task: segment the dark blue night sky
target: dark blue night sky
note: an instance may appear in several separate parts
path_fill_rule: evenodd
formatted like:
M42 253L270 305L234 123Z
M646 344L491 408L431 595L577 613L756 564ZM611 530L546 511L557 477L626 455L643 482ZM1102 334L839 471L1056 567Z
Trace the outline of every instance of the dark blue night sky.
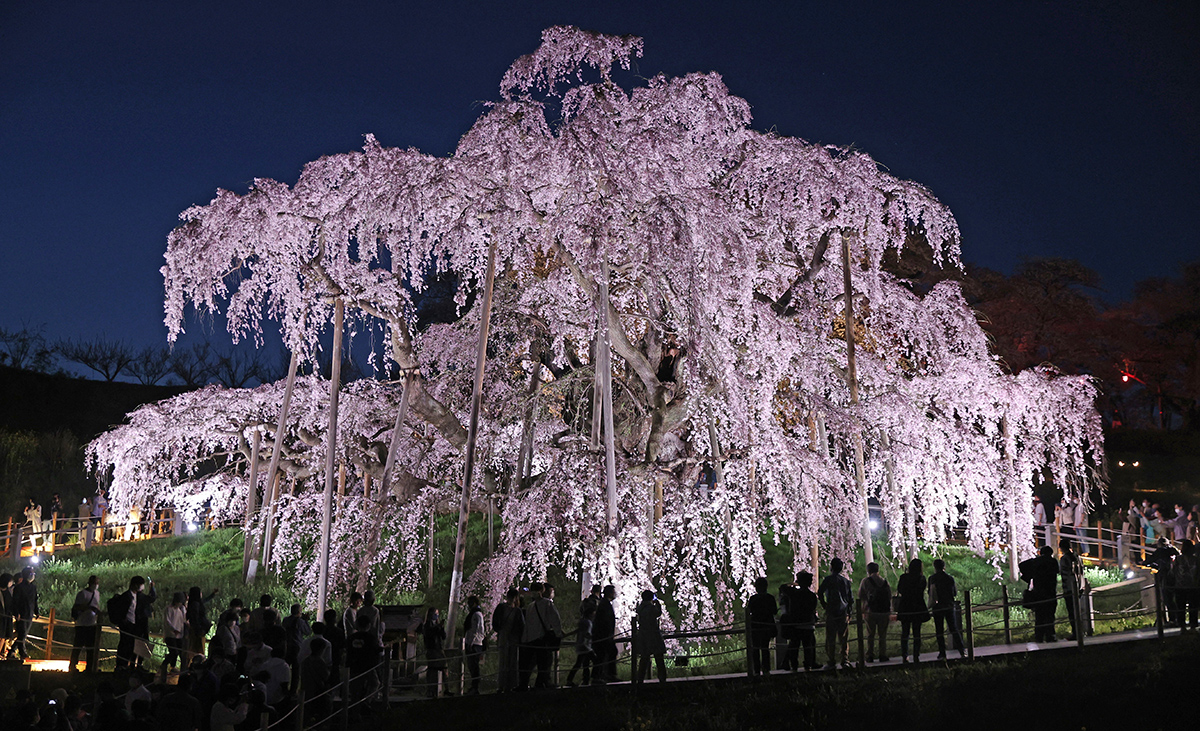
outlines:
M753 107L755 128L863 149L898 176L925 183L959 217L967 261L1007 271L1027 256L1075 256L1102 274L1105 298L1125 298L1139 278L1173 274L1178 263L1200 257L1195 221L1200 200L1200 53L1197 3L866 3L850 2L706 3L432 3L420 8L401 2L35 2L7 0L0 13L0 327L44 324L50 338L109 335L139 346L163 343L161 262L167 235L186 206L209 202L218 186L243 191L254 176L294 182L305 161L357 148L368 131L387 144L447 155L481 111L478 102L496 98L499 78L514 58L537 48L541 28L556 24L644 36L646 52L637 69L644 76L714 70Z

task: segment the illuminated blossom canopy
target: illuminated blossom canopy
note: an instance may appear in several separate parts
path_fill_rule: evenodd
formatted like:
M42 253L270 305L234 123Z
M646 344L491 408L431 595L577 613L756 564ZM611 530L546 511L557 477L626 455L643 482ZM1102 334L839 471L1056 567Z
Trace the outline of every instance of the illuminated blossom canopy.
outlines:
M749 104L730 94L717 73L655 78L626 90L609 76L641 53L641 40L554 27L534 54L518 59L503 78L500 94L447 158L383 146L369 134L362 151L325 157L306 165L295 185L260 178L244 196L222 190L211 203L184 211L166 252L166 320L172 340L181 332L189 305L204 313L224 311L232 337L260 339L265 320L277 323L289 348L311 362L340 296L352 327L385 329L389 368L415 373L393 484L377 490L402 385L366 379L345 386L336 455L349 468L334 527L333 581L344 587L364 578L399 589L417 588L425 549L420 535L430 511L446 511L460 484L480 305L476 296L493 245L499 262L479 435L478 484L496 500L504 523L496 552L470 580L492 597L518 578L539 578L552 565L631 588L653 585L673 596L684 625L720 617L764 569L763 534L790 541L804 565L810 545L841 552L862 542L863 496L856 484L852 444L862 441L867 494L879 501L892 544L902 551L964 523L972 546L1031 540L1030 485L1046 479L1085 500L1102 464L1102 440L1091 381L1040 369L1014 375L1003 372L955 281L924 285L902 278L894 262L923 255L936 269L959 267L959 233L950 211L922 186L894 178L864 153L751 130ZM206 389L143 408L89 447L96 466L113 470L113 499L122 506L149 499L193 508L200 499L237 516L244 507L249 433L264 430L264 455L271 449L283 383L247 390ZM299 379L280 464L287 474L277 563L295 563L299 585L312 588L328 387L312 377ZM604 454L591 434L597 336L611 344L619 503L615 530L605 524ZM447 271L457 276L459 315L453 323L418 327L413 300ZM859 401L851 402L845 336L843 246L851 266ZM720 465L724 480L710 487L699 477L704 463Z

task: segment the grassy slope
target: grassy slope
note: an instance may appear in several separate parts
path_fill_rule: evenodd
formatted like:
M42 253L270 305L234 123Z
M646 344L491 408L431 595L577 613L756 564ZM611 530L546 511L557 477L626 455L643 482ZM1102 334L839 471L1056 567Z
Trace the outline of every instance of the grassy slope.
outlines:
M214 589L220 590L215 604L224 608L229 598L237 596L248 602L263 593L273 594L277 604L289 604L296 599L288 589L275 579L260 581L250 590L241 582L242 543L241 532L235 528L211 532L126 543L115 543L96 547L86 552L75 549L61 549L38 568L39 603L44 615L53 606L58 617L67 619L76 593L93 573L100 579L101 595L105 598L125 590L131 576L148 576L154 580L159 597L151 631L161 631L162 609L175 591L187 592L191 586L198 585L206 595ZM14 571L13 562L1 562L3 571Z

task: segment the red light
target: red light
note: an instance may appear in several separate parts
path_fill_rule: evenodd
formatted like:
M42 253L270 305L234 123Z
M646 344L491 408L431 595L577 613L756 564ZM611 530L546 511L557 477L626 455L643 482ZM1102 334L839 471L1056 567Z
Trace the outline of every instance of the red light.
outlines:
M1129 380L1129 376L1126 374L1122 376L1122 381L1124 382L1128 382Z

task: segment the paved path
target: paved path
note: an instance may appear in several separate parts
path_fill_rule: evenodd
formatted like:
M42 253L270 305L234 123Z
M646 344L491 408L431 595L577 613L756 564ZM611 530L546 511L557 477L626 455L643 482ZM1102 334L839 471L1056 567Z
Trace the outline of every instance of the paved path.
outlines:
M1079 649L1075 641L1060 640L1052 643L1027 642L976 647L974 654L976 659L1040 652ZM1085 638L1085 647L1158 639L1157 629L1151 627L1101 635ZM951 649L945 662L936 660L936 641L929 638L933 643L934 650L922 653L922 662L909 666L915 668L926 666L942 666L967 662ZM743 673L700 675L668 678L668 682L681 682L739 678L748 677ZM885 662L873 662L866 665L866 669L881 667L901 667L905 664L897 657ZM1181 630L1171 627L1164 630L1165 636L1177 636ZM770 675L775 676L793 674L793 671L775 670ZM833 673L838 671L821 669L803 673ZM823 654L823 647L818 645L818 658ZM622 681L613 685L627 685L630 681ZM854 662L851 671L859 669ZM897 650L899 645L893 645Z

